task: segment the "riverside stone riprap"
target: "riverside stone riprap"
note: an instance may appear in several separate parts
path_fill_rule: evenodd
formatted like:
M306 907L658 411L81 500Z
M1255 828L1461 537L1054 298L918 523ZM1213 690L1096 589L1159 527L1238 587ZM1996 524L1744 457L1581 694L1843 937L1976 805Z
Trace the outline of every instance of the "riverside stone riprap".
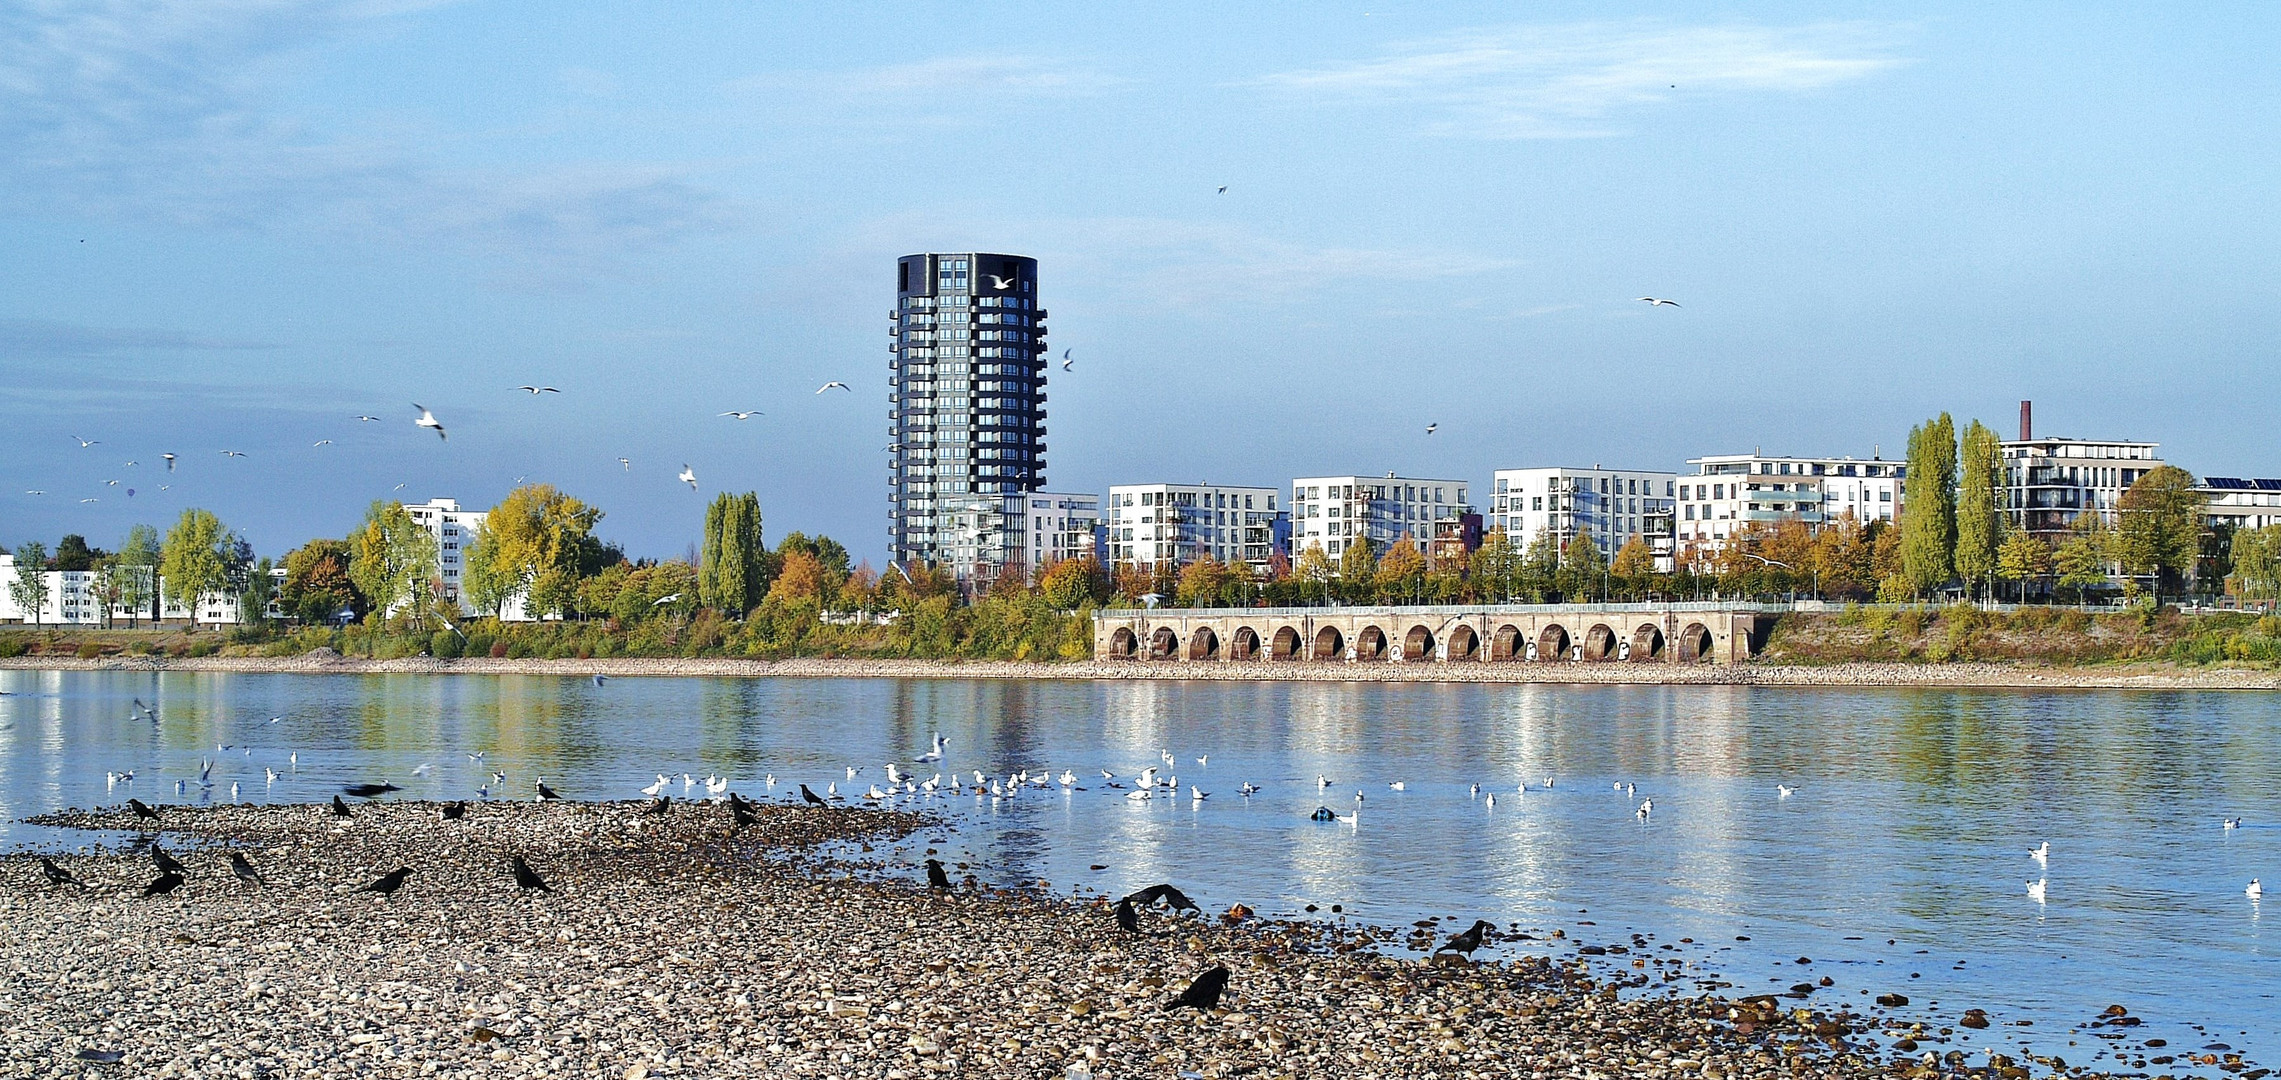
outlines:
M907 866L886 881L812 851L825 840L861 843L941 828L912 815L852 809L764 808L756 824L733 830L722 806L528 803L479 803L450 823L432 803L371 803L343 822L316 805L164 810L165 824L189 882L165 898L138 895L155 871L147 854L132 851L56 858L92 888L49 887L32 855L0 859L7 978L0 990L0 1074L11 1076L450 1076L1175 1077L1608 1077L1973 1076L2022 1080L2028 1063L1963 1057L1925 1027L1848 1005L1709 995L1617 998L1616 986L1679 985L1682 965L1644 948L1542 940L1545 954L1476 964L1385 956L1406 935L1429 947L1437 933L1287 920L1144 917L1141 935L1118 933L1105 901L978 886L967 867L948 895L927 890ZM1233 975L1220 1009L1167 1013L1163 1005L1198 973L1223 964ZM41 824L131 830L126 811L47 814ZM414 872L392 899L353 890L399 865ZM525 895L509 867L521 854L555 889ZM260 888L231 874L225 851L241 851L271 883ZM77 1059L80 1052L124 1055L115 1067Z

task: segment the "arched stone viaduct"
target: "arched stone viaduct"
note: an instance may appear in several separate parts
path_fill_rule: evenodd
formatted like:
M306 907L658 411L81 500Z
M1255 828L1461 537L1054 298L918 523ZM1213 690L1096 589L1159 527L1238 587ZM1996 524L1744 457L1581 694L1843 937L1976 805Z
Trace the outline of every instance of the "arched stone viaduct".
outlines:
M1096 659L1171 662L1538 662L1733 663L1749 659L1763 645L1772 610L1749 605L1690 602L1671 604L1539 605L1210 609L1105 609L1095 615Z

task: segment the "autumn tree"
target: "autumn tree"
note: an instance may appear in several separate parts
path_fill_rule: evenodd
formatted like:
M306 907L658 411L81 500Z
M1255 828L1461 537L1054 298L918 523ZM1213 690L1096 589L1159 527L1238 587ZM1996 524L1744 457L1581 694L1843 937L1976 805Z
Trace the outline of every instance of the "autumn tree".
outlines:
M2117 504L2121 520L2115 536L2112 554L2126 574L2147 576L2157 601L2167 584L2177 584L2181 591L2198 558L2206 504L2191 475L2179 468L2166 465L2143 474L2124 492Z
M2230 587L2243 598L2268 600L2281 598L2281 524L2239 531L2233 536Z
M1370 603L1374 598L1377 561L1371 541L1366 537L1359 536L1348 539L1338 565L1337 586L1341 601L1349 603Z
M1912 429L1909 438L1903 503L1900 511L1902 572L1913 594L1920 597L1941 587L1955 575L1953 559L1956 540L1955 484L1957 469L1957 452L1953 421L1945 412L1937 418Z
M587 572L601 569L603 549L591 532L604 513L544 483L518 487L485 516L461 579L471 601L480 609L497 613L511 600L520 595L530 618L567 613L575 604L577 586ZM699 602L693 590L690 602Z
M1174 594L1175 603L1183 607L1212 607L1218 602L1224 571L1222 565L1208 554L1191 561L1181 568Z
M238 541L211 512L194 508L186 510L162 543L159 572L166 600L188 610L190 628L196 630L198 601L205 596L220 592L229 585L239 548Z
M1505 601L1518 591L1522 559L1509 534L1504 529L1494 529L1484 538L1482 544L1471 556L1469 572L1479 598L1484 601Z
M1607 564L1598 544L1588 532L1579 531L1562 550L1555 582L1564 602L1575 603L1585 602L1602 588Z
M1330 586L1337 576L1337 566L1332 562L1319 542L1312 542L1302 551L1292 577L1300 584L1302 598L1311 603L1318 602L1328 598Z
M1643 537L1633 535L1623 544L1610 564L1609 571L1627 598L1634 598L1646 592L1655 573L1655 556Z
M1045 568L1039 579L1039 591L1046 601L1059 609L1074 611L1098 605L1105 596L1107 584L1099 563L1091 556L1058 560Z
M1515 591L1527 594L1529 602L1546 602L1558 588L1564 561L1562 547L1558 538L1549 528L1540 528L1523 553L1521 569L1521 587Z
M1994 573L1997 578L2015 584L2018 588L2020 602L2025 602L2029 584L2050 575L2052 561L2052 550L2044 541L2024 531L2015 530L2007 533L1998 549Z
M130 611L130 625L138 625L141 617L150 613L150 605L157 599L158 581L158 568L161 558L161 544L157 531L148 525L139 524L131 527L114 560L114 585L117 605Z
M1416 603L1423 597L1428 570L1427 560L1410 537L1404 536L1394 542L1380 559L1373 579L1377 594L1381 601L1395 603Z
M2070 524L2070 536L2059 544L2053 556L2053 564L2058 576L2058 584L2074 590L2080 601L2089 588L2108 582L2111 533L2100 514L2096 510L2079 513Z
M372 611L385 618L405 613L417 624L423 621L422 598L438 571L438 546L434 536L414 520L400 501L382 500L370 504L363 525L349 537L351 580L368 601ZM466 565L471 572L480 556L480 532L476 551L469 552Z

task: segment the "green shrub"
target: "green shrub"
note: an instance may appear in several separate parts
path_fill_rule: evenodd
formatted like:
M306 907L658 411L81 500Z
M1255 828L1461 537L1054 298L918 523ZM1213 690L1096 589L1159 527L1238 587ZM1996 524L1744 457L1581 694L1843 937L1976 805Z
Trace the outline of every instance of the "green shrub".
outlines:
M27 651L27 644L19 638L9 638L0 641L0 658L11 658L23 656Z
M429 650L431 655L439 659L455 659L461 655L462 643L457 632L447 628L437 631L431 636Z
M103 655L104 649L100 644L92 642L80 644L75 651L77 658L84 660L97 659Z
M219 635L212 635L187 646L183 654L192 657L208 657L219 653L224 643Z

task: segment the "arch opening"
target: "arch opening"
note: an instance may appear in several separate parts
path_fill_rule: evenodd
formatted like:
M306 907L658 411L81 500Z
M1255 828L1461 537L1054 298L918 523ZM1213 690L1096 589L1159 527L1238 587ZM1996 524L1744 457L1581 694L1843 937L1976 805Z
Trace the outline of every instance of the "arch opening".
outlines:
M1435 650L1435 640L1431 630L1420 624L1410 629L1404 637L1402 656L1403 661L1419 661L1431 658Z
M1159 627L1150 635L1148 660L1161 660L1175 658L1179 653L1179 640L1177 634L1169 627Z
M1193 661L1214 660L1219 659L1220 643L1215 632L1209 626L1192 631L1185 658Z
M1138 638L1130 628L1120 627L1112 633L1109 644L1109 656L1113 659L1133 659L1138 650Z
M1377 661L1386 659L1388 651L1388 643L1385 633L1377 626L1366 626L1358 635L1356 643L1355 659L1365 661Z
M1343 636L1336 628L1325 626L1315 635L1311 657L1316 661L1343 659L1345 648Z
M1479 637L1470 626L1460 625L1449 632L1446 639L1446 656L1449 661L1478 659L1479 645Z
M1664 636L1660 628L1653 624L1643 624L1636 629L1632 637L1629 659L1635 662L1647 662L1663 659L1666 644Z
M1710 659L1713 651L1713 640L1709 629L1701 623L1690 623L1681 631L1677 644L1678 660L1683 663L1699 663Z
M1510 624L1501 626L1492 633L1490 658L1494 661L1508 661L1522 659L1525 652L1524 637L1519 628Z
M1270 660L1293 660L1299 657L1301 641L1298 631L1294 627L1287 626L1277 629L1272 638Z
M1550 624L1537 637L1537 658L1542 661L1553 661L1566 659L1571 639L1566 629L1558 624Z
M1611 628L1604 624L1595 624L1588 629L1579 643L1581 647L1580 655L1583 660L1597 662L1615 658L1617 647L1617 636Z
M1231 639L1229 658L1238 661L1250 661L1258 658L1261 644L1258 633L1249 626L1237 628Z

